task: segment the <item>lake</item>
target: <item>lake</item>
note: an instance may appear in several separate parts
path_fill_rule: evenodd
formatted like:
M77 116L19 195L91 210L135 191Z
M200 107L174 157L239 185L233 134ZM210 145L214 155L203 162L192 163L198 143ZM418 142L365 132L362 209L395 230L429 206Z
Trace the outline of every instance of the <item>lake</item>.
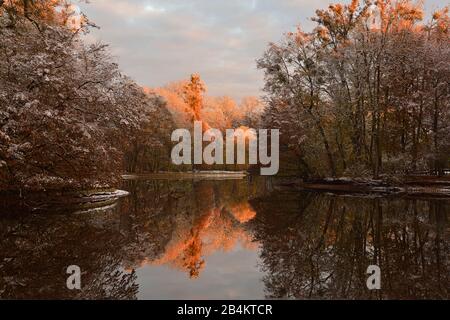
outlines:
M276 181L259 178L228 180L159 180L144 179L124 181L123 189L129 191L130 195L107 207L83 212L67 209L65 213L43 212L37 214L0 212L0 299L38 298L79 299L91 298L110 299L263 299L267 298L320 299L448 299L450 290L450 201L437 199L355 197L312 192L301 192L278 187ZM67 269L72 264L81 268L81 290L69 290L66 285ZM378 265L381 271L381 290L369 290L366 284L369 265Z

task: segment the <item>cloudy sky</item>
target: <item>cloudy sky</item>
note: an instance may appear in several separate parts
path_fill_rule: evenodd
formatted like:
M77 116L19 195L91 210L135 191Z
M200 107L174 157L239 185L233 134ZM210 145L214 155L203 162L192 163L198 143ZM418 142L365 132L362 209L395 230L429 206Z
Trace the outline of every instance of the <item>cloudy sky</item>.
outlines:
M123 71L142 85L154 87L161 86L172 81L188 78L191 73L199 72L207 84L209 95L229 95L237 99L250 95L260 95L263 82L263 73L257 70L255 60L262 55L269 41L277 42L283 33L294 29L299 24L306 30L312 29L313 24L309 19L317 8L325 8L332 0L91 0L89 4L81 4L82 11L102 29L92 31L89 38L109 43L113 53ZM446 2L441 0L426 0L426 7L429 12Z

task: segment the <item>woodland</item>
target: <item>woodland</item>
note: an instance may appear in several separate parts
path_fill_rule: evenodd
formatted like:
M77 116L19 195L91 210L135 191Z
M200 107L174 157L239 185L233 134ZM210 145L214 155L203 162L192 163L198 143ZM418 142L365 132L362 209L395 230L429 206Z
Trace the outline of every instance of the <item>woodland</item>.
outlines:
M42 190L74 190L115 187L121 183L121 174L202 170L254 170L249 166L217 166L197 168L189 166L175 166L170 162L171 132L177 128L193 129L193 121L203 121L205 128L217 128L222 131L233 128L267 128L280 130L280 175L300 177L304 179L351 177L374 179L392 179L413 174L443 176L450 166L450 86L449 7L434 11L431 17L425 15L422 5L409 0L356 0L319 9L312 19L317 26L308 32L299 28L280 36L280 42L270 44L257 60L257 67L264 72L264 94L260 97L247 97L237 102L229 96L210 96L200 74L195 73L183 79L155 88L144 87L123 74L111 55L109 45L101 43L88 44L83 36L97 26L83 14L75 14L73 3L63 0L0 0L0 191Z

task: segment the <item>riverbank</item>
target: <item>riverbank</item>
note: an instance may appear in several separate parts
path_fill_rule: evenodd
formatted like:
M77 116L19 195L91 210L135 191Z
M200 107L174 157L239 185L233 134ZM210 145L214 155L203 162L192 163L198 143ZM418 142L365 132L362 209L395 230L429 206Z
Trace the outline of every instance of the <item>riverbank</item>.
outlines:
M389 195L398 196L426 197L439 198L450 198L450 176L441 177L425 176L405 176L395 181L391 180L378 180L362 178L330 178L310 180L304 180L297 178L281 178L275 183L276 187L281 189L288 188L298 190L304 190L337 193L335 194L374 195L385 196Z
M116 204L118 199L130 195L127 191L120 190L112 188L100 188L98 189L76 191L57 190L35 191L28 190L16 191L0 191L0 210L3 214L52 212L58 213L71 212L82 212L111 206ZM243 171L194 171L192 172L166 172L142 174L126 174L122 176L122 180L191 180L195 181L208 180L239 180L245 178L248 174Z
M442 199L450 199L450 176L439 177L427 176L410 176L389 180L376 180L364 178L332 178L308 180L292 177L270 177L271 185L274 190L285 191L308 191L334 194L338 195L362 197L400 197ZM120 190L103 188L84 191L60 191L54 190L38 192L29 192L22 194L15 192L0 192L0 211L4 213L30 212L34 213L43 212L75 212L92 210L115 205L118 199L128 196L128 192ZM190 180L194 181L211 180L241 180L250 175L246 172L214 171L199 171L197 172L166 172L143 174L128 174L121 176L125 180L162 180L175 181Z
M212 179L216 180L227 179L242 179L249 175L244 171L191 171L187 172L165 172L142 174L126 174L121 176L125 180L143 180L147 179L160 180L187 180L191 179L196 180Z
M69 211L73 212L80 211L87 211L92 209L96 209L113 205L121 198L130 195L127 191L112 189L102 189L100 190L74 191L67 192L61 191L33 192L27 193L25 197L19 194L10 192L6 193L0 193L0 212L14 214L19 212L24 213L33 213L46 212L63 213Z

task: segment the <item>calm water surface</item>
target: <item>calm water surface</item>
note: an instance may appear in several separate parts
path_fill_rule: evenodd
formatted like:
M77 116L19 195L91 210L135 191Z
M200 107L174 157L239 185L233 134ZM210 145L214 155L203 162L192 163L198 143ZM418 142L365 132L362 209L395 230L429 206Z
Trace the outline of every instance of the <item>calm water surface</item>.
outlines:
M268 298L327 299L399 299L450 298L450 246L449 201L396 198L371 199L281 190L268 180L245 180L195 181L141 180L125 182L123 188L131 193L129 197L121 199L116 206L83 213L54 214L50 212L31 215L0 213L0 298L103 298L126 299L261 299ZM81 291L69 291L66 286L66 267L77 264L82 270ZM367 266L378 264L382 269L381 291L369 291L366 286Z

